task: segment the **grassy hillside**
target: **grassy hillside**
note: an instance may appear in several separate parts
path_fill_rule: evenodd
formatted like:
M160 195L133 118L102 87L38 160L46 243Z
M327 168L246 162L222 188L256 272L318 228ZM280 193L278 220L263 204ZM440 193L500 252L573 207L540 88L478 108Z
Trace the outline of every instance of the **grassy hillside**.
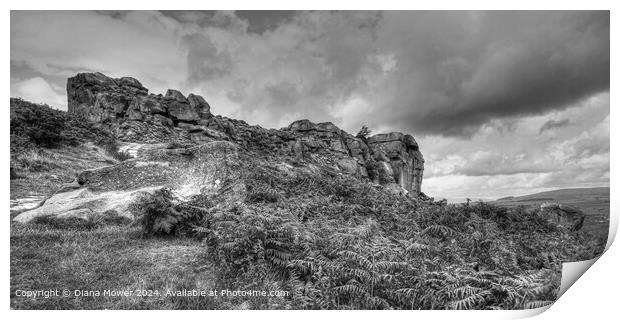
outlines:
M138 225L88 223L77 221L58 223L42 221L30 225L11 222L10 247L11 309L134 309L235 308L233 305L196 299L162 297L146 300L135 298L128 299L83 297L39 299L16 297L16 290L34 290L47 288L92 290L99 289L131 288L136 289L149 287L179 289L192 286L196 283L209 283L209 271L196 263L204 254L202 247L195 239L183 238L164 238L144 237ZM88 169L112 165L126 159L128 155L118 152L117 145L109 134L94 127L84 120L44 105L35 104L19 99L11 99L11 175L10 188L11 208L9 220L21 212L36 205L64 184L73 181L78 173Z
M23 309L517 309L538 307L553 302L559 289L561 262L591 259L601 252L605 239L595 235L562 231L523 206L504 207L482 202L451 204L397 196L371 183L340 174L318 160L268 155L259 151L241 152L237 181L221 181L224 186L235 184L245 187L232 193L225 186L218 195L181 200L164 191L138 200L132 207L136 223L40 219L30 224L11 223L11 308ZM37 190L43 194L56 183L36 190L37 184L56 175L67 180L80 168L105 165L107 152L97 141L68 139L72 131L65 126L54 138L55 143L40 142L25 130L12 132L11 138L28 139L28 147L17 146L10 160L18 176L11 181L11 197L16 200ZM145 297L79 297L40 299L18 297L15 290L45 288L80 290L145 290L151 294ZM281 292L287 294L262 297L172 297L165 294L183 289ZM16 128L37 128L37 123L15 121ZM44 154L41 166L27 165L36 158L35 154ZM79 121L60 113L61 122ZM56 111L36 110L55 117ZM97 130L80 123L85 130Z
M527 195L515 197L508 197L496 200L498 201L513 202L519 202L526 203L524 202L549 201L573 202L588 201L609 201L610 191L610 187L597 187L595 188L583 188L561 189L543 192Z
M587 215L581 233L587 233L591 232L606 237L609 229L610 201L610 187L600 187L598 188L583 188L563 189L555 190L515 197L506 197L493 202L496 205L506 207L513 207L523 206L529 209L538 208L543 202L558 202L576 207L583 211Z
M110 165L126 159L127 155L118 152L117 146L112 136L108 133L93 126L88 122L62 111L56 110L44 105L34 104L20 99L10 98L10 113L11 117L10 126L10 167L11 199L14 205L18 205L25 200L37 201L55 191L64 183L71 182L80 171Z

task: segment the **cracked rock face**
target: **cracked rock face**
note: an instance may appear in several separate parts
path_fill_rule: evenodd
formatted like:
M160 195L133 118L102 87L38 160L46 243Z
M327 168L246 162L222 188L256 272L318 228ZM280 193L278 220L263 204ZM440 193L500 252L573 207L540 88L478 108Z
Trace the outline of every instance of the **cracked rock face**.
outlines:
M411 135L407 135L397 132L381 134L374 135L368 138L368 146L374 153L379 161L390 165L395 181L403 188L408 191L416 194L420 194L424 167L424 160L417 143Z
M165 95L149 94L147 89L137 80L131 77L111 78L99 73L81 73L68 79L67 88L69 112L79 114L109 130L122 142L155 143L179 141L201 144L217 141L229 141L243 148L265 151L270 153L293 155L300 159L312 159L328 164L341 173L353 175L361 179L370 179L379 184L390 187L394 192L416 196L420 194L424 167L424 160L415 139L410 135L397 132L378 134L363 139L349 134L330 122L314 123L309 120L299 120L282 129L267 129L238 120L211 114L211 107L202 96L191 93L186 96L178 90L168 89Z
M195 94L190 94L190 98L186 98L180 91L169 89L165 96L149 94L147 89L137 80L131 77L111 78L101 73L81 73L73 77L69 78L67 83L68 107L68 112L79 114L93 122L103 122L109 120L127 120L148 121L156 115L168 118L170 121L162 121L175 124L181 122L194 123L201 119L211 117L209 105L204 98Z
M97 216L118 217L133 220L129 207L131 203L144 193L152 193L163 188L169 188L178 199L190 199L195 196L216 193L224 187L230 188L237 193L243 192L245 188L239 185L238 172L235 168L239 163L237 144L224 141L217 141L188 148L168 149L165 144L151 145L136 145L137 158L125 161L112 166L83 171L74 182L65 186L45 200L39 207L22 213L14 218L15 221L26 223L41 217L64 219L68 218L91 219Z

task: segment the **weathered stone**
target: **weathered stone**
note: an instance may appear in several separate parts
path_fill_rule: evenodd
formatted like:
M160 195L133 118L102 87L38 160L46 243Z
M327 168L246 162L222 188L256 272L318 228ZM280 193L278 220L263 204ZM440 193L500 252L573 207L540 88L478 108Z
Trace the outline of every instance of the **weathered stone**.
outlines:
M172 124L170 126L160 123L158 119L162 119L162 121L171 121L170 119L163 117L159 118L161 115L156 115L152 116L145 116L145 119L140 121L134 121L127 119L121 122L113 122L108 126L108 130L116 136L119 141L126 142L149 143L154 143L178 140L179 137L176 131L172 129Z
M347 158L343 158L345 159L340 159L337 163L339 169L345 173L354 175L359 173L357 161L355 159Z
M196 122L200 118L198 113L187 103L183 103L175 101L168 104L168 111L170 116L173 120L185 122Z
M141 112L139 108L135 107L132 105L131 104L127 111L126 116L126 118L130 120L141 121L145 119L145 117L144 113Z
M116 82L112 79L99 72L94 73L84 73L78 74L75 78L79 79L79 82L85 83L93 86L112 87L117 86Z
M295 132L299 134L301 140L305 146L311 150L320 149L325 149L345 154L349 154L349 150L346 145L347 133L340 129L331 122L318 123L316 124L306 119L296 121L288 126L287 130Z
M117 80L117 82L119 86L123 86L130 87L137 89L139 91L144 91L145 93L149 90L142 86L142 85L139 81L134 78L130 77L123 77Z
M154 114L151 118L154 123L160 124L167 127L173 127L174 124L172 120L171 119L159 114Z
M407 148L415 149L416 150L418 149L418 145L414 138L411 135L407 134L403 136L403 142Z
M140 157L122 162L116 165L82 172L78 176L77 183L71 188L66 188L54 194L39 207L21 214L13 219L19 222L28 222L38 217L88 219L93 216L134 218L128 211L128 207L141 193L154 191L163 188L170 188L175 196L181 199L189 199L194 196L216 193L222 188L221 181L238 181L238 170L233 169L238 165L238 146L229 142L217 141L190 148L175 149L159 148L146 148L142 150Z
M367 138L354 137L330 122L314 123L307 119L295 121L285 128L279 130L250 125L243 121L210 114L210 106L202 96L190 93L187 98L178 90L168 89L165 96L151 94L135 79L127 77L112 79L100 73L78 75L69 79L67 84L70 112L81 114L107 128L116 135L120 141L141 142L183 141L197 143L223 140L233 142L244 148L292 155L301 160L319 155L316 161L325 162L343 172L361 177L369 177L383 184L395 182L415 196L420 194L423 175L424 161L417 142L411 135L395 132L374 135Z
M304 120L298 120L290 124L288 127L289 130L298 131L309 131L314 129L315 125L307 119L302 119Z
M101 92L97 93L95 97L94 108L90 110L89 117L95 121L99 122L104 121L108 119L115 119L118 117L123 115L128 105L127 97L124 95L116 93Z
M549 223L556 226L557 228L569 231L576 231L582 228L585 218L585 214L580 209L570 206L554 202L541 204L538 214Z
M367 159L369 155L369 150L368 146L364 143L364 141L358 138L352 137L348 137L346 141L346 148L348 149L351 156L363 161Z
M180 123L176 126L182 129L184 129L191 133L200 132L205 131L203 130L207 129L202 126L188 123Z
M408 190L404 189L401 185L394 183L389 183L384 186L385 190L395 195L406 196L409 192Z
M191 93L190 93L187 99L189 102L191 107L198 113L200 118L208 118L212 116L210 112L210 106L207 102L202 96Z
M174 100L178 102L185 103L189 103L189 102L185 96L179 91L174 89L168 89L165 95L165 98Z
M68 108L68 112L79 114L94 122L99 122L111 119L115 119L124 117L130 103L136 95L144 95L149 91L136 80L128 77L118 79L114 79L106 76L101 73L81 73L73 77L69 78L67 84Z
M162 99L157 96L153 95L149 95L145 96L138 96L133 99L132 104L129 108L138 109L141 113L152 114L159 114L163 115L167 114L167 106L163 103Z
M405 189L417 195L421 192L421 185L423 176L424 160L419 150L418 144L412 136L403 134L398 132L393 132L389 133L374 135L368 138L368 146L375 154L375 159L382 162L388 159L393 173L394 180Z
M74 218L86 220L93 220L99 217L109 219L121 217L130 220L134 218L130 213L128 209L130 204L140 195L146 193L151 193L159 188L154 187L131 190L96 192L86 188L82 188L65 192L57 193L48 198L42 206L23 213L15 217L14 221L25 223L37 218L45 217L49 218L64 219Z

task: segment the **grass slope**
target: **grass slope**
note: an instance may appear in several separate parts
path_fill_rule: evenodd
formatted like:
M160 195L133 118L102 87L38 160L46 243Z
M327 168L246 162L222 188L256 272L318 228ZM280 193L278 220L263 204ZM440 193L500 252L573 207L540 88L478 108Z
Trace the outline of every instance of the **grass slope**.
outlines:
M554 227L523 206L507 208L481 202L458 204L435 203L393 195L368 182L342 175L320 161L257 154L242 153L238 169L239 181L222 181L223 186L241 183L246 188L234 198L224 193L209 198L199 197L184 202L163 193L134 205L140 223L130 224L43 220L27 225L11 223L11 307L17 309L423 309L516 309L539 307L553 301L559 288L561 263L592 258L601 252L605 238L583 233L567 233ZM38 174L69 177L82 167L101 165L104 153L86 142L66 143L67 132L61 130L59 142L52 147L29 140L33 146L11 154L12 166L20 177L12 181L12 199L30 194L27 190L36 189ZM15 290L51 289L78 290L159 290L159 295L147 297L80 297L37 299L18 297ZM183 289L285 291L289 296L247 297L169 297L164 292ZM34 139L28 135L16 130L15 139ZM157 232L142 229L163 224L167 224ZM26 165L37 160L44 165Z
M74 290L180 290L184 288L211 288L212 279L210 270L201 268L201 256L205 252L195 240L180 238L159 239L142 237L137 227L111 226L88 228L84 226L65 227L40 224L19 225L13 224L11 230L11 308L17 309L206 309L218 308L226 305L207 299L166 297L164 292L148 297L77 297L72 294ZM16 290L48 289L71 289L72 296L68 298L33 299L15 296Z

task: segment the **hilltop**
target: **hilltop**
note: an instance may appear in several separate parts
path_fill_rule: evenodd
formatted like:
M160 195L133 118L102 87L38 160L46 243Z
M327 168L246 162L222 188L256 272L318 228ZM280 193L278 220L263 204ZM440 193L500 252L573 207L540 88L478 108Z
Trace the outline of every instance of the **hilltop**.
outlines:
M350 135L332 124L300 120L283 129L267 129L213 114L205 98L172 90L163 95L152 95L135 78L113 78L98 73L77 75L68 80L69 113L11 99L11 168L11 199L37 195L43 202L11 214L11 307L18 309L241 309L509 309L532 308L550 304L557 296L562 262L589 259L601 253L606 239L567 229L547 217L554 212L522 207L507 208L483 202L456 204L434 201L421 191L424 161L418 144L410 134L396 133ZM134 297L79 298L34 300L15 296L16 289L28 286L102 290L109 288L158 291L161 295L138 299ZM254 298L238 297L212 299L163 296L167 290L195 289L206 290L217 288L288 293L283 295ZM34 188L43 177L48 183L45 188ZM59 130L43 125L54 119ZM39 121L23 116L35 111Z
M514 207L523 206L527 208L538 208L542 203L549 202L556 202L575 207L583 211L586 216L584 226L581 232L594 232L605 238L609 230L610 200L610 187L597 187L595 188L581 188L561 189L514 197L507 197L501 198L491 203L501 206L508 207Z
M596 200L609 201L610 191L610 187L596 187L594 188L580 188L560 189L536 193L528 195L518 196L517 197L513 196L497 199L496 201L516 201L520 202L533 201L577 201L581 199L585 200L596 199Z

